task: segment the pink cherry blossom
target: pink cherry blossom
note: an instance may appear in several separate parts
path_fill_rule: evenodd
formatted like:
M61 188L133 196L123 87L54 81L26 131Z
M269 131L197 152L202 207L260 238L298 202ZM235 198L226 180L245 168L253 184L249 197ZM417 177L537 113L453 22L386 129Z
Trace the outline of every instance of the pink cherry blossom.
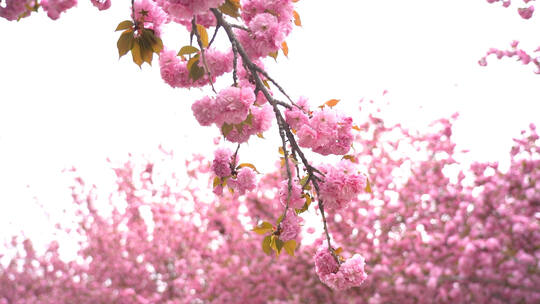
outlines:
M219 177L227 177L231 175L231 171L232 155L233 155L231 150L226 148L220 148L215 151L214 155L214 159L212 163L211 170ZM236 164L232 164L233 166Z
M300 225L303 221L301 217L297 216L295 212L289 209L286 215L281 223L281 232L279 238L284 242L295 239L299 236L301 229Z
M345 208L351 200L355 199L366 188L367 182L366 177L358 172L353 163L347 160L341 160L336 166L328 165L319 166L319 169L325 174L324 179L320 186L320 199L324 202L324 206L329 210L337 210Z
M61 13L73 7L77 4L77 0L41 0L40 4L47 13L48 17L54 20L58 19L59 18Z

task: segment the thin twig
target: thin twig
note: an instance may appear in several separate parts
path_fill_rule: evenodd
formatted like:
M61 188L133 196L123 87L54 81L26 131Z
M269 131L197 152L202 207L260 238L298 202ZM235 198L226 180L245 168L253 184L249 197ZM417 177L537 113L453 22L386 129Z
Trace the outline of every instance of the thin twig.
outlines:
M209 43L208 47L210 47L214 41L217 36L218 31L220 27L220 26L221 25L217 24L213 35Z
M299 106L294 103L294 102L280 85L271 77L270 77L268 73L261 68L257 66L256 67L257 71L261 73L264 77L274 84L283 95L290 101L292 105L297 106L295 107L300 108Z
M194 33L197 39L197 42L200 48L201 52L202 61L208 77L208 79L211 85L212 90L217 96L217 93L214 87L214 85L212 80L212 76L207 64L206 59L204 47L199 33L197 27L196 21L196 17L192 17L192 33Z
M290 129L290 127L285 121L278 107L278 103L269 92L258 74L261 70L264 76L264 71L250 60L246 52L238 41L232 29L232 26L224 20L223 15L216 9L211 9L217 20L218 24L222 25L231 43L236 46L236 50L242 59L244 67L250 72L257 89L261 91L272 107L276 118L283 147L288 178L288 197L285 212L286 213L292 189L292 176L288 162L288 153L286 147L286 140L287 138L291 146L291 150L299 155L309 175L308 179L310 179L315 188L318 199L318 204L322 217L329 250L338 263L340 262L331 245L323 203L320 199L318 181L322 179L314 174L317 173L323 176L325 175L314 167L310 165L297 143Z
M235 88L238 84L237 83L237 70L238 52L235 44L232 44L233 58L233 80Z

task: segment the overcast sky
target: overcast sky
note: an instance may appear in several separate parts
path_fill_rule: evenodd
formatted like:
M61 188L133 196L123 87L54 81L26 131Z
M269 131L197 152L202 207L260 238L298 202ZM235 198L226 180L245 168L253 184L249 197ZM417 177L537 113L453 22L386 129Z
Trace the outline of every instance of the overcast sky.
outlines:
M479 67L477 61L491 47L507 48L512 39L522 40L522 47L533 49L540 44L537 19L523 21L515 12L516 8L505 9L482 0L368 1L315 1L301 0L297 7L304 27L296 29L287 40L290 50L288 59L280 57L277 64L267 60L269 70L293 97L307 96L315 106L333 98L341 99L342 108L356 109L358 100L364 98L391 103L394 110L385 118L418 128L430 121L458 112L462 114L455 126L455 138L460 148L471 150L471 157L480 160L500 160L506 156L514 137L531 122L540 123L540 77L534 74L531 67L505 60L497 61L490 58L488 67ZM100 12L84 1L53 22L42 11L18 22L0 21L3 42L0 54L0 223L14 223L1 229L0 238L24 229L30 235L39 235L43 230L35 224L43 212L34 207L33 196L50 208L68 196L60 170L74 165L96 181L108 169L105 158L122 159L129 152L152 153L160 143L176 150L180 158L200 151L211 156L212 138L219 135L217 128L200 128L191 114L191 103L205 92L198 89L186 90L169 88L161 79L156 58L153 67L146 65L141 70L126 57L118 60L116 44L119 34L113 31L119 22L129 18L129 1L114 1L110 11ZM166 27L164 42L176 50L188 42L177 25ZM260 151L278 145L270 139L263 143L252 141L247 151ZM251 159L259 166L263 159Z

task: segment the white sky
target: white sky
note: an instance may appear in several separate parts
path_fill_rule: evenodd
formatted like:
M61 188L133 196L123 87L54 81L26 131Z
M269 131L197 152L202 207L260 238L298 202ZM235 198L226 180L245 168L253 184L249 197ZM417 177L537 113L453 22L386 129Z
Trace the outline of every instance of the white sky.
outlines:
M515 8L505 9L482 0L352 1L301 1L296 5L304 27L295 29L288 41L290 51L288 60L279 55L278 64L268 61L269 71L293 97L307 96L315 106L333 98L341 99L340 107L356 109L358 100L363 97L393 103L393 116L384 118L417 127L457 111L462 114L455 126L455 138L460 148L471 150L471 158L496 161L505 158L514 137L531 122L540 123L540 77L532 73L532 68L506 60L498 61L490 58L488 67L478 67L477 60L491 47L507 48L512 39L522 40L521 46L533 49L540 44L537 18L525 22L516 13ZM199 151L211 156L212 138L218 135L217 128L200 128L191 114L191 103L204 93L200 90L172 89L161 80L156 58L153 67L145 65L141 71L127 56L118 61L116 42L120 33L112 32L119 22L129 18L129 4L115 1L109 11L99 12L84 0L56 21L52 21L42 12L17 22L0 21L2 40L0 58L0 239L23 229L31 236L43 235L42 226L36 223L42 218L42 211L35 208L33 196L53 211L69 198L60 170L74 165L97 182L107 169L106 157L121 160L130 152L154 152L160 143L175 149L181 158ZM279 144L269 134L267 142L253 141L244 156L258 167L272 167L267 159L253 157ZM177 49L188 43L185 35L173 30L164 34L165 45ZM383 98L383 89L390 92Z

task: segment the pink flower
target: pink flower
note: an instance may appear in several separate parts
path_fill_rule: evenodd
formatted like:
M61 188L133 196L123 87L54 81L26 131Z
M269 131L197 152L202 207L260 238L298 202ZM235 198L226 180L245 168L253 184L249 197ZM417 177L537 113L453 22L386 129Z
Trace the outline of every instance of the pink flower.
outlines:
M251 105L250 110L252 115L251 124L243 124L240 132L237 128L233 128L231 132L227 134L226 138L228 141L241 143L247 141L252 135L263 132L269 129L271 125L274 116L272 108L268 103L260 107Z
M176 52L172 50L163 50L160 54L159 60L161 76L164 81L172 87L178 88L197 87L201 87L215 81L217 77L232 70L232 60L229 53L223 53L209 48L206 53L207 55L207 63L210 70L211 78L210 80L206 72L203 77L194 82L189 76L189 72L187 68L187 61L180 61L180 57L176 56ZM203 64L199 62L198 65L203 68Z
M220 91L216 99L217 108L220 114L219 121L231 124L236 124L240 123L246 119L248 114L248 110L255 100L255 96L252 90L248 88L243 88L229 87Z
M90 0L93 5L101 11L101 10L105 10L111 7L111 1L109 0Z
M534 6L532 5L526 8L518 8L518 12L520 16L524 19L529 19L532 17L534 10Z
M260 14L270 11L277 18L280 23L291 23L294 8L291 0L247 0L242 3L242 17L246 22L250 22L253 18Z
M295 212L289 209L285 217L281 223L281 232L279 238L285 242L294 239L296 239L299 234L301 230L300 224L303 221L301 217L297 216Z
M311 147L316 145L317 141L317 132L308 125L303 125L297 133L297 135L299 139L298 144L302 147Z
M367 184L367 179L364 175L359 173L351 162L347 160L341 160L336 166L324 165L319 168L325 175L324 180L320 185L320 198L324 203L325 208L328 210L338 210L346 207L348 203L364 190Z
M219 177L226 177L231 175L231 171L232 151L227 148L218 148L214 154L214 159L212 163L211 170Z
M0 7L0 17L4 18L10 21L17 20L20 18L28 16L32 12L30 8L35 7L36 1L30 0L6 0Z
M233 54L232 49L227 52L222 52L217 50L213 48L210 48L205 51L206 62L209 70L212 76L219 76L232 71L233 67Z
M251 169L247 167L246 167L239 169L236 179L234 183L229 183L231 187L232 187L241 195L245 194L246 191L251 191L255 189L256 187L256 179L255 172Z
M174 21L178 22L182 20L191 20L195 15L206 14L210 8L214 8L218 7L223 4L225 0L158 0L159 5L171 16Z
M303 125L308 123L309 119L307 115L301 110L297 108L294 108L290 109L286 109L285 112L285 118L287 123L293 128L297 130L299 130Z
M215 100L206 96L201 99L197 101L193 104L191 108L195 117L201 126L208 126L215 122L220 114L216 105Z
M329 250L327 246L321 245L318 249L314 257L315 261L316 272L319 276L319 277L328 275L332 273L336 273L339 269L339 266L336 260L332 255Z
M343 115L332 109L324 109L313 114L309 121L305 122L305 118L296 117L300 115L293 112L294 110L289 113L288 120L289 122L301 128L297 134L299 139L299 146L312 148L314 152L324 155L334 154L337 155L344 155L349 151L354 137L351 132L352 126L352 118Z
M138 21L144 23L144 28L153 30L157 36L160 36L161 25L167 20L167 16L163 9L157 5L155 1L149 0L136 0L134 3L134 12L135 14L134 19Z
M364 282L367 277L367 275L364 269L365 263L364 259L361 255L356 254L351 258L347 260L339 266L336 261L329 251L328 247L322 246L317 251L315 258L316 271L321 281L332 289L339 290L343 290L359 286Z
M253 116L253 121L252 125L255 133L261 133L267 131L271 126L274 117L274 113L272 107L268 103L260 107L254 106L251 107L251 112Z
M61 13L71 8L77 4L77 0L42 0L40 4L47 13L48 17L54 20L58 19Z
M302 191L299 185L297 180L292 181L292 187L290 196L289 207L293 208L298 209L302 208L306 200L302 196ZM281 183L279 194L279 199L282 205L285 206L287 202L288 190L288 181L284 179Z

